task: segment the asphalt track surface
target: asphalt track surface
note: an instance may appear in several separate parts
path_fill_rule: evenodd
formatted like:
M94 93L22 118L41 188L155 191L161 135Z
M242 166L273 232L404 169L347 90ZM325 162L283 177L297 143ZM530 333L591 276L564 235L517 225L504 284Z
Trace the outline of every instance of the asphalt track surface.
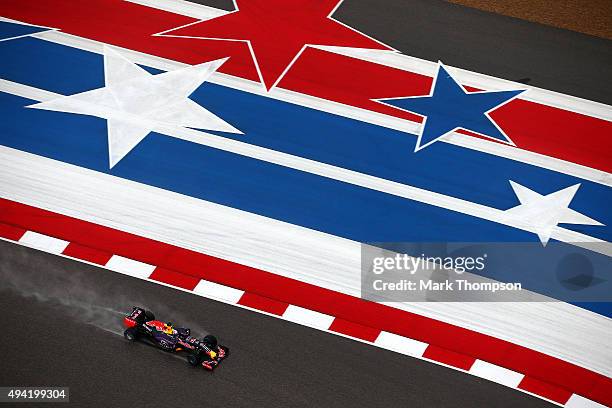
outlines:
M442 60L445 64L509 80L530 79L530 85L612 105L612 85L608 79L612 77L612 41L596 37L474 9L438 0L345 0L334 14L333 17L389 45L405 54L432 61ZM189 0L193 2L233 11L232 0Z
M477 377L413 358L194 295L0 240L0 288L1 304L0 325L3 329L3 346L0 352L0 386L70 386L70 406L104 407L121 406L149 406L161 403L175 406L264 407L380 407L403 406L428 407L486 406L505 407L539 407L550 406L547 402ZM143 344L129 344L121 337L120 314L103 310L131 309L131 302L138 302L156 311L158 318L174 319L176 325L188 320L193 330L205 330L218 335L220 342L230 347L231 355L214 374L189 367L183 359Z

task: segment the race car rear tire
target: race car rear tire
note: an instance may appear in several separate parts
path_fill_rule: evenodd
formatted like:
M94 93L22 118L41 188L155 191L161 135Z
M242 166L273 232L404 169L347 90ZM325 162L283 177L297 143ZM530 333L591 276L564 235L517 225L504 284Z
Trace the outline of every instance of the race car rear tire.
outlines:
M155 320L155 316L151 311L147 310L145 312L145 319L147 322L150 321Z
M195 367L199 365L201 362L201 357L199 352L195 353L190 353L187 357L187 361L190 365Z
M124 338L130 342L132 342L136 341L137 337L137 331L136 327L132 327L127 329L124 331Z

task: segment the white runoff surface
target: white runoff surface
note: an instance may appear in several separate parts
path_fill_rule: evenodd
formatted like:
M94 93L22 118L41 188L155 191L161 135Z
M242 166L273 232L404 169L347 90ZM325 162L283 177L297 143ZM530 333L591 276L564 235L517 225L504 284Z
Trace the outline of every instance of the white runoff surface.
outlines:
M0 197L12 200L211 255L354 296L360 296L360 243L175 193L8 148L0 146ZM612 377L612 352L607 341L612 337L612 319L560 302L516 303L434 303L420 302L416 303L390 303L389 306L423 315L513 342L568 361Z

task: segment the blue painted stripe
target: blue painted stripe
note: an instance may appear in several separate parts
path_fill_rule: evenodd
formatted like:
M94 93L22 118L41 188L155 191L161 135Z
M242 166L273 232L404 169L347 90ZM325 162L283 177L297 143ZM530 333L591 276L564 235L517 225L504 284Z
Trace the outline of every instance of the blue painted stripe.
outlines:
M104 86L104 77L103 56L83 51L42 40L28 37L0 42L0 78L28 85L49 91L66 95L74 94Z
M172 191L361 242L437 242L444 241L467 242L533 242L538 240L533 234L470 216L306 173L242 156L153 133L111 170L108 169L105 120L90 117L22 108L33 101L0 92L0 144L82 167ZM533 281L531 276L530 286L546 292L548 286L544 280ZM501 268L499 278L508 279L508 271ZM495 271L489 271L492 278L498 277Z
M446 240L471 241L536 241L536 235L462 214L261 161L169 137L152 133L111 170L108 169L106 120L86 116L23 108L33 101L0 92L0 144L101 172L106 173L281 220L360 241Z
M513 180L541 194L548 194L577 183L582 183L570 207L607 225L612 224L612 214L607 203L612 202L612 189L601 185L526 164L443 143L437 143L417 153L413 153L416 137L369 124L212 84L205 84L192 95L193 99L243 131L245 135L222 134L226 137L304 157L467 200L500 209L510 208L519 204L507 180ZM12 62L0 68L0 77L64 94L71 94L103 86L102 56L43 41L29 38L0 45L0 58L6 58ZM612 228L597 226L563 225L567 228L608 241L612 241ZM34 72L32 66L38 66L40 61L45 61L45 71Z
M44 31L50 30L47 28L35 26L19 24L4 21L0 21L0 40L8 39L20 36L25 36Z
M436 143L417 153L413 153L417 138L404 133L310 109L302 108L282 102L206 83L193 94L192 98L244 132L243 136L228 134L224 136L238 140L391 180L500 209L508 209L520 204L510 185L509 180L515 181L541 194L549 194L575 184L582 183L570 207L607 225L612 224L612 214L608 203L612 202L612 189L602 185L527 164L475 151L446 143ZM612 229L599 226L568 226L567 228L609 241L612 239Z

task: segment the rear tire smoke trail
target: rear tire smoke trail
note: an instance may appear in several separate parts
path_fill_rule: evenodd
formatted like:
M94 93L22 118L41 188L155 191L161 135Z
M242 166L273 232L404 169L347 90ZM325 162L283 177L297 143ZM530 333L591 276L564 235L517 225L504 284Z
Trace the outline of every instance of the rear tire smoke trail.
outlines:
M10 254L0 253L0 290L9 290L15 292L24 297L45 303L76 319L103 329L115 332L119 326L122 313L110 297L100 293L99 288L95 288L89 283L83 273L76 273L53 266L45 262L41 258L29 256L28 252L33 250L20 247L20 250Z
M93 270L88 266L72 261L60 265L46 262L47 257L57 256L43 253L39 256L31 256L36 249L17 247L17 251L0 251L0 290L10 290L24 297L46 303L49 307L53 307L79 321L119 335L123 334L122 317L130 312L133 306L140 306L154 312L158 318L170 320L177 326L191 327L193 333L199 337L210 334L198 325L166 305L140 293L126 293L121 284L110 284L108 280L100 280L98 274L110 274L115 272L98 269ZM2 245L14 245L3 242ZM123 279L134 279L129 276Z

